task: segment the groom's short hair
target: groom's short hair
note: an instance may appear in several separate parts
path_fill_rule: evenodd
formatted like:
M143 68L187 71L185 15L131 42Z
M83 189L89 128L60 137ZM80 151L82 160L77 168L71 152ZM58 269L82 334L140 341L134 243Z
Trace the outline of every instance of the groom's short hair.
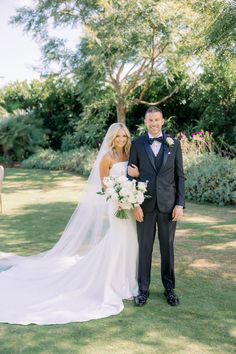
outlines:
M147 114L152 113L156 113L157 112L161 113L161 114L163 118L163 112L159 108L155 106L152 106L148 108L145 114L145 119L147 115Z

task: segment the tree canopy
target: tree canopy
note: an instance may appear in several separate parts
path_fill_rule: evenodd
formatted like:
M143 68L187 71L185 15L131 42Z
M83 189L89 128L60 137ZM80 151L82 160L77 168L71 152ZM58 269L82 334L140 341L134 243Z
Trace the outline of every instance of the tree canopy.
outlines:
M84 85L87 90L82 89L84 100L91 104L91 95L93 102L98 102L102 92L110 90L109 100L113 101L116 106L118 121L125 121L126 113L136 104L142 103L148 105L164 102L177 91L178 87L170 87L170 91L163 97L159 97L157 102L147 102L143 98L153 79L165 73L166 79L169 83L173 77L173 73L181 69L189 58L185 51L186 43L190 42L199 14L195 11L190 1L185 0L177 1L162 0L158 1L154 0L90 0L76 1L72 0L55 2L45 0L35 2L33 7L25 7L18 9L13 21L19 24L24 24L25 31L31 31L35 37L44 41L43 50L45 62L57 61L63 69L76 76ZM56 27L71 26L79 29L82 25L83 31L82 39L78 34L78 44L74 51L67 47L65 40L58 38L51 38L49 29L52 25ZM133 93L141 87L139 96L134 98Z
M32 34L37 41L41 41L43 57L42 78L39 82L32 82L30 86L26 83L17 83L8 86L1 93L0 101L1 117L5 116L19 108L34 113L33 119L41 119L50 145L53 149L69 149L73 146L88 145L95 146L102 137L106 128L115 121L126 121L132 133L137 131L137 127L142 125L146 106L157 104L164 110L168 129L173 135L181 130L188 132L204 129L213 132L217 137L222 135L231 144L235 139L235 57L235 0L170 0L118 0L73 0L63 1L35 0L31 6L19 8L12 22L23 26L24 30ZM77 38L74 47L68 46L63 29L72 29ZM51 63L56 63L56 75L51 75ZM59 29L58 36L52 31L54 27Z

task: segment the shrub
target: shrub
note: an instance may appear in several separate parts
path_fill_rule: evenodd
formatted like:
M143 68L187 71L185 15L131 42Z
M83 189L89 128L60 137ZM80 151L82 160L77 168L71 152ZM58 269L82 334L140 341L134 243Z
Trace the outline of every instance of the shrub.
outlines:
M77 149L81 146L90 146L91 148L95 148L99 146L100 142L103 141L104 136L106 131L105 126L106 122L101 118L95 116L88 119L82 115L81 120L75 126L75 131L71 134L67 134L63 136L61 148L62 151L67 151Z
M186 198L191 201L214 203L220 205L232 205L236 204L236 159L231 160L212 153L206 154L190 154L184 155L184 163L186 175Z
M5 165L10 166L12 163L13 162L11 158L7 157L4 156L0 154L0 165Z
M76 135L74 134L68 134L68 133L64 135L62 139L61 151L68 151L78 149L80 148L81 144Z
M23 161L22 166L24 168L33 168L55 170L62 170L74 172L84 176L88 176L90 172L97 153L98 152L94 149L82 146L81 148L73 150L63 152L57 151L57 152L50 149L44 150L40 150L35 154Z
M44 132L41 125L41 121L33 121L30 114L25 114L23 115L19 114L17 115L13 115L8 118L2 119L0 121L0 150L4 158L14 161L19 161L29 156L35 152L36 148L45 144L46 142Z

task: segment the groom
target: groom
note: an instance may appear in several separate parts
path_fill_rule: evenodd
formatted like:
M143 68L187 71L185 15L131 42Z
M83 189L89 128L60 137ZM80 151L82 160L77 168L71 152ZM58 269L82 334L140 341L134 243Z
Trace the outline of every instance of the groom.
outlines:
M182 217L184 204L184 177L181 148L178 140L172 138L164 133L162 129L164 122L162 111L156 107L150 107L145 114L145 122L148 132L133 141L130 152L129 165L135 164L139 170L139 180L144 181L148 180L147 194L153 198L145 199L142 205L135 208L133 212L135 218L137 222L137 230L139 246L139 257L138 278L139 292L137 296L134 300L135 306L143 306L147 301L151 276L151 268L153 245L155 237L157 224L161 258L161 277L164 288L164 294L169 305L174 306L179 305L179 300L174 291L175 286L174 265L174 251L173 246L176 227L176 221Z

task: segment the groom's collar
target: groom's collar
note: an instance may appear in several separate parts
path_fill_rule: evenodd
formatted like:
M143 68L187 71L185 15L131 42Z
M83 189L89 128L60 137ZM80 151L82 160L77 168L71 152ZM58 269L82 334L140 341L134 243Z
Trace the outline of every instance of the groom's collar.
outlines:
M158 135L158 137L161 136L163 136L164 142L166 138L166 137L170 136L163 131L159 134L161 135ZM152 137L150 134L150 137L148 132L147 132L142 136L147 140L151 137Z
M156 136L155 137L156 138L164 136L162 131ZM148 137L150 138L154 138L154 135L153 137L148 131L147 133Z

